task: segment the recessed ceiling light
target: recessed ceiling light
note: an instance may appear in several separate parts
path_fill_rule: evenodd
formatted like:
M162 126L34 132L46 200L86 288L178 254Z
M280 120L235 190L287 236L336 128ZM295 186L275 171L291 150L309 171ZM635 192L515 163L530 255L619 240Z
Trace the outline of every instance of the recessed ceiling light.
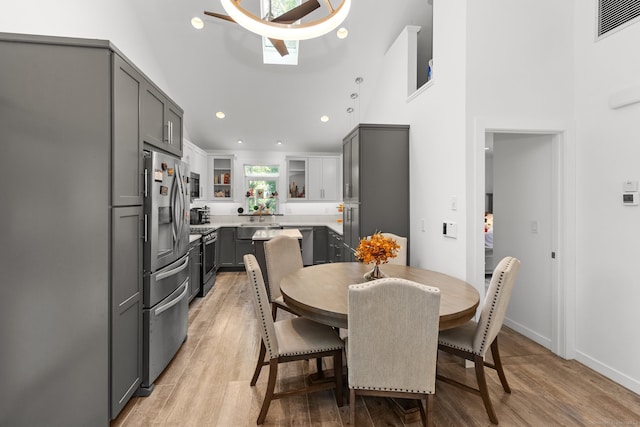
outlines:
M191 20L191 24L194 28L199 30L204 28L204 23L202 19L198 17L193 17Z
M221 111L217 112L216 113L216 117L220 119L222 119L226 117L225 113Z
M282 145L282 141L277 141L277 145Z
M489 147L484 147L485 150L489 150Z
M343 27L341 27L341 28L337 30L336 34L339 39L344 39L348 36L348 32L347 28Z
M326 115L322 115L324 116L321 116L320 120L323 122L327 122L329 121L329 117Z
M361 77L356 77L355 81L357 84L361 84L362 83L364 79Z
M346 113L351 113L355 110L351 107L348 107L346 111L348 112Z
M351 99L356 99L358 98L358 94L357 93L353 93L350 95Z
M238 144L242 144L244 142L242 140L238 140L237 142Z

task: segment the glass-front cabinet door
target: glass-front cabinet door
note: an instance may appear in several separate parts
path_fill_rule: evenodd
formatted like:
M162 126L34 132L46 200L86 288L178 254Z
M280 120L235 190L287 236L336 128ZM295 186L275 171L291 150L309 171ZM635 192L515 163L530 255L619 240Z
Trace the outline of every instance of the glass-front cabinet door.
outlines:
M233 192L234 178L233 168L234 158L233 156L216 156L218 155L212 157L212 166L210 170L212 171L213 197L214 200L225 200L229 201L233 200L234 196Z
M288 194L288 200L303 200L307 199L307 158L287 158L287 172Z

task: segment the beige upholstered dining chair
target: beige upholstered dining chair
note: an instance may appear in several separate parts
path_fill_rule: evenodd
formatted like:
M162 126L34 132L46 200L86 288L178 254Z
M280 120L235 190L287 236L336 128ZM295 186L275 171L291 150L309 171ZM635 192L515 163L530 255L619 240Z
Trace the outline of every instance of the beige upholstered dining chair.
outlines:
M264 243L265 260L267 272L267 277L269 289L269 297L272 307L272 311L273 319L276 320L277 309L281 309L296 314L285 302L280 290L280 283L283 277L290 273L299 269L303 268L303 262L299 240L289 236L280 235Z
M272 400L293 395L304 394L334 388L338 406L343 406L342 383L342 354L344 347L344 343L333 328L301 317L297 317L278 321L273 320L261 270L254 255L248 254L243 258L250 285L253 303L261 335L261 347L255 370L250 385L255 386L263 366L269 364L269 377L263 403L256 424L263 424ZM293 361L324 357L332 355L335 375L332 381L319 382L301 389L278 392L274 392L277 378L278 364ZM269 361L264 361L266 355Z
M389 237L393 239L400 245L400 249L399 249L395 258L390 259L388 263L391 264L407 265L407 238L390 233L380 233L385 237Z
M472 388L455 380L438 375L438 379L481 395L489 420L494 424L498 424L498 420L489 395L484 368L485 366L496 370L505 392L510 393L511 391L505 375L500 357L498 345L498 334L501 329L520 264L519 259L512 257L505 257L499 263L495 269L484 301L480 317L477 322L472 320L459 327L439 332L439 349L474 362L478 389ZM487 362L485 356L488 349L491 349L493 363Z
M348 333L347 360L350 395L350 423L355 426L356 395L370 395L417 399L423 423L428 426L432 425L432 412L435 387L440 298L439 289L398 278L385 278L361 284L351 285L348 292ZM422 404L422 399L426 399L426 414Z

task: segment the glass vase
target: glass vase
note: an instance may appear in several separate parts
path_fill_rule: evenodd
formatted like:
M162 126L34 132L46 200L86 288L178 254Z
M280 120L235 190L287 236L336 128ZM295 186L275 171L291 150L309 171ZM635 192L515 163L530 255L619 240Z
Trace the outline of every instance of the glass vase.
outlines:
M371 270L364 274L364 278L366 281L370 281L387 277L381 270L379 266L379 264L375 264L373 268Z

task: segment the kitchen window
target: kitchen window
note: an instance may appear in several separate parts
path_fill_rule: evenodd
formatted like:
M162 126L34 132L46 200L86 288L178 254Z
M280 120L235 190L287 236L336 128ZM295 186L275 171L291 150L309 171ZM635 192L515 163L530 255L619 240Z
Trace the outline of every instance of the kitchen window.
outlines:
M278 210L278 183L280 174L278 165L245 165L244 169L245 181L245 204L247 213L252 213L275 214Z

